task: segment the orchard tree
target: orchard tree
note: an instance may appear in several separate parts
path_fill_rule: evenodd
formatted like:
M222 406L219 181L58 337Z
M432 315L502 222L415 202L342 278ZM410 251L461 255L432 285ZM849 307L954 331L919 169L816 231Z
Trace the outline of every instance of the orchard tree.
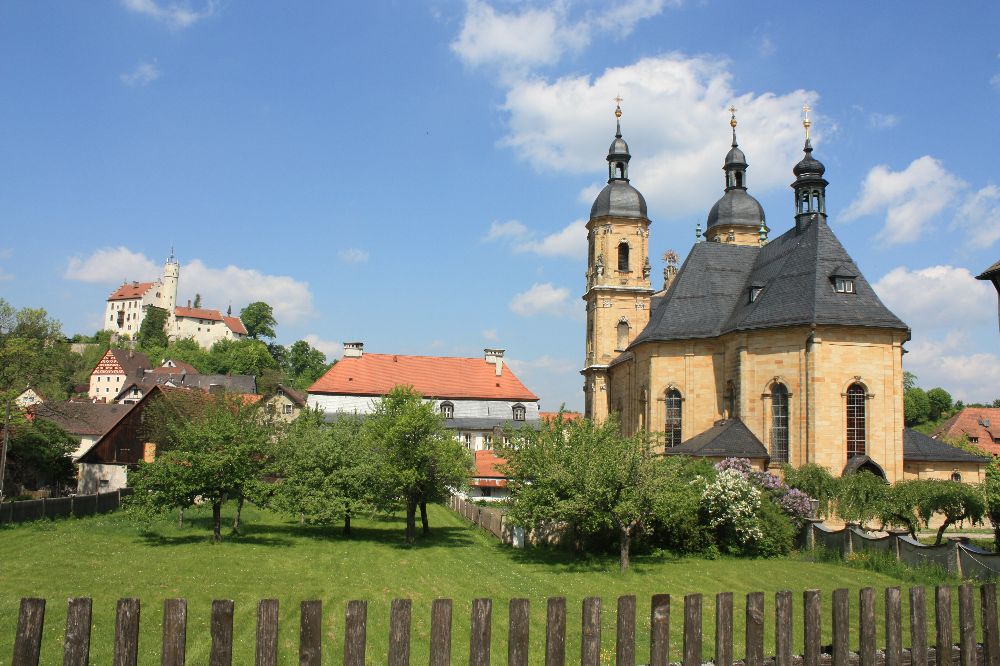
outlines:
M472 472L471 455L444 426L443 418L416 392L410 387L397 386L380 400L371 414L367 415L361 429L362 438L377 462L382 495L378 502L384 505L399 501L405 507L406 517L405 537L407 544L413 544L415 539L417 508L421 510L425 536L430 529L426 521L426 503L446 496L451 490L466 485Z
M269 304L261 301L257 301L249 304L240 311L240 318L247 330L249 336L255 340L264 337L272 339L276 337L275 329L277 322L274 317L273 310Z
M836 489L836 514L846 522L856 522L863 526L869 522L880 518L883 512L890 486L885 480L868 471L862 470L843 476L837 480Z
M947 413L952 408L952 397L949 392L942 388L936 387L927 391L927 395L929 402L929 418L932 420L937 420Z
M626 571L630 565L631 540L655 517L658 497L667 486L664 461L652 453L648 440L644 436L623 437L616 419L610 419L599 425L584 419L568 421L558 418L542 424L538 430L524 428L508 434L509 443L498 447L498 455L506 459L505 471L511 493L510 516L514 523L528 528L550 522L565 522L591 534L612 528L618 537L620 572Z
M993 457L987 467L983 487L983 491L987 515L993 527L995 546L995 550L1000 551L1000 458Z
M45 310L28 308L16 309L0 297L0 402L12 399L29 385L39 390L50 399L57 399L65 396L74 370L74 358L65 339L59 322L49 317Z
M981 490L974 486L954 481L932 480L913 481L922 485L918 498L917 512L926 525L934 514L942 514L944 519L936 534L935 545L940 545L945 531L951 525L964 520L969 520L973 523L980 523L986 511L986 505Z
M138 334L138 342L141 348L148 350L154 348L165 348L168 344L168 340L165 328L168 318L168 314L167 310L156 306L148 306Z
M213 541L221 541L221 506L228 499L236 499L238 503L233 532L238 532L240 511L244 497L259 480L271 462L272 437L259 414L258 405L246 405L236 396L206 394L201 392L177 390L165 392L146 408L145 437L157 444L157 456L153 463L140 462L137 469L129 474L129 481L134 490L128 501L134 513L143 516L193 504L198 499L211 504L213 515Z

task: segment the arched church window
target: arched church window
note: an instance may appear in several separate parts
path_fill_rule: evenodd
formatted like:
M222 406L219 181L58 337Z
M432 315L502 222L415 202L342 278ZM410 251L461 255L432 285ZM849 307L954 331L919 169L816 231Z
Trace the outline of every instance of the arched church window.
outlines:
M618 271L629 271L629 255L630 249L628 243L623 241L618 245Z
M860 455L865 455L866 449L866 392L863 386L855 382L847 390L846 402L847 422L846 426L847 454L848 458Z
M789 462L789 395L786 387L779 383L773 386L771 392L771 426L770 430L771 446L771 458L773 462Z
M666 395L666 420L665 424L666 446L673 447L681 444L682 438L682 400L680 392L675 389L670 389Z
M629 340L629 333L630 329L629 324L625 321L620 321L617 326L617 344L616 349L623 350L627 347Z

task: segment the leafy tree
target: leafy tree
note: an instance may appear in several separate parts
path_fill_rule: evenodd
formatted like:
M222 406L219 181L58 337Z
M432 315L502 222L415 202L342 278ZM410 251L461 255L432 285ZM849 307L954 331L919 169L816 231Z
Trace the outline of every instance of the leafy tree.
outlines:
M560 418L543 423L539 430L523 429L510 433L510 444L499 446L498 453L507 460L505 468L512 496L509 515L515 524L531 527L553 521L563 521L590 534L611 528L618 537L620 572L629 569L632 540L649 525L662 505L657 499L667 485L666 464L652 453L649 441L642 436L622 437L617 421L611 419L600 425L584 419L568 422Z
M148 306L138 334L138 342L140 347L144 349L151 349L155 347L163 348L167 346L168 342L167 334L165 329L168 318L168 314L167 310L156 306Z
M904 392L916 387L917 376L913 373L908 371L904 371Z
M906 425L913 425L927 421L930 416L931 410L931 404L927 394L924 390L918 387L914 387L904 391L904 417Z
M196 500L211 503L213 512L213 541L221 541L221 506L228 499L236 499L239 504L233 531L239 530L239 508L245 495L252 489L269 465L272 437L259 415L257 405L246 405L236 397L212 395L193 391L169 391L146 408L146 438L158 445L157 458L151 463L141 462L128 478L135 491L128 501L133 515L144 516L194 504Z
M313 347L303 339L292 344L288 350L287 365L293 378L293 382L296 388L305 389L321 377L330 367L326 360L326 355L321 351Z
M1000 458L993 457L986 469L985 479L983 485L983 492L986 505L987 515L993 527L995 546L995 550L1000 551Z
M276 337L275 329L277 322L274 317L272 307L264 302L258 301L249 304L240 311L240 318L247 330L249 336L255 340L261 337L272 338Z
M202 348L193 338L184 338L170 342L164 351L162 356L193 365L200 373L209 373L213 371L213 360L211 353ZM155 362L151 356L151 362ZM162 362L163 358L158 360Z
M372 413L366 417L362 427L362 437L378 461L382 493L380 503L384 505L395 502L402 502L406 512L405 540L409 545L415 541L415 518L417 509L421 508L425 536L430 529L426 519L426 504L446 496L451 490L466 484L472 470L469 452L445 429L442 417L410 387L397 386L379 401Z
M277 508L316 524L333 524L342 521L345 535L350 536L352 517L371 510L374 505L374 491L378 486L375 461L371 458L369 449L360 444L361 420L347 415L327 425L319 412L307 410L291 423L283 440L278 465L280 480L275 486L274 503Z
M210 351L208 364L211 371L221 374L245 374L259 377L268 369L276 368L277 364L271 355L266 344L258 340L248 338L239 340L224 339L215 343Z
M939 513L943 515L944 519L936 534L935 545L940 545L947 528L956 522L967 520L977 523L981 522L986 510L983 494L977 487L959 482L938 480L922 480L912 482L921 484L917 509L918 514L925 524L928 524L932 516Z
M70 351L59 322L49 317L44 309L23 308L19 310L0 297L0 403L12 398L30 385L38 389L51 400L66 397L74 369L74 357Z
M936 387L927 391L927 396L930 404L929 413L930 420L937 420L947 413L952 408L952 397L949 392L942 388Z
M201 308L202 300L201 294L200 293L196 293L194 300L193 307L196 308Z
M862 525L881 517L890 486L885 480L867 471L859 471L842 477L837 481L836 512L839 517L847 522L857 522Z
M796 468L786 463L783 467L784 479L788 486L798 489L807 494L810 498L818 501L818 517L830 516L831 507L836 497L837 489L837 481L824 466L813 463L808 463Z
M31 423L20 417L12 424L7 456L6 483L33 489L49 486L57 491L75 483L75 468L70 457L79 444L78 440L54 423L41 419L36 419Z

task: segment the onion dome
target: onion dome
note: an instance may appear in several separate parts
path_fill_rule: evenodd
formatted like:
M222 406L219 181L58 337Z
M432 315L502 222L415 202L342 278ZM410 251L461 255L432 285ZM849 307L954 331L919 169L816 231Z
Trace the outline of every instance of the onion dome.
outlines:
M822 177L825 172L825 166L819 161L812 156L813 149L811 145L811 141L807 138L803 149L805 155L793 168L793 173L797 178L801 178L805 176Z
M805 131L804 156L793 168L793 173L797 179L791 186L795 193L796 217L796 228L799 232L810 222L818 216L826 217L825 202L825 189L828 183L824 178L825 168L823 164L812 156L813 149L811 145L810 132L811 122L808 116L810 109L806 104L803 108L804 115L803 124Z
M639 191L629 184L628 167L631 156L627 142L622 137L620 124L621 110L619 105L615 110L616 119L616 135L610 146L607 158L609 173L608 183L598 195L591 209L591 219L605 216L643 218L647 218L647 206L644 198Z
M735 227L751 228L756 233L765 223L765 215L761 204L747 192L747 178L746 171L749 166L744 153L739 147L736 136L736 127L735 108L729 107L732 114L730 123L733 134L731 149L726 156L723 168L726 175L726 188L724 194L710 210L707 221L706 237L716 227L724 227L727 231Z

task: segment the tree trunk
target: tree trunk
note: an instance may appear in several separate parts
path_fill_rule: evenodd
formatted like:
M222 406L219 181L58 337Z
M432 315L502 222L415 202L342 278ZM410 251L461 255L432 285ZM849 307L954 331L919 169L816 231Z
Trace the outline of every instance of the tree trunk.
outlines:
M183 528L184 524L184 507L179 507L178 520L178 527Z
M236 511L233 522L232 528L233 534L239 534L241 519L241 514L245 499L242 490L238 494Z
M422 527L422 535L426 537L430 534L428 518L427 513L427 505L426 501L421 500L419 504L421 517Z
M943 538L944 533L949 526L955 522L951 519L947 517L939 528L937 532L935 544L933 545L941 545Z
M217 501L212 504L213 516L213 542L217 543L222 541L221 530L221 511L222 501Z
M351 537L351 515L350 511L345 511L344 520L343 533L345 537Z
M417 505L416 499L408 494L406 501L406 517L405 540L408 545L413 545L415 538L415 517Z
M619 528L620 552L620 573L623 573L627 571L630 565L630 555L631 533L631 529L626 527Z

